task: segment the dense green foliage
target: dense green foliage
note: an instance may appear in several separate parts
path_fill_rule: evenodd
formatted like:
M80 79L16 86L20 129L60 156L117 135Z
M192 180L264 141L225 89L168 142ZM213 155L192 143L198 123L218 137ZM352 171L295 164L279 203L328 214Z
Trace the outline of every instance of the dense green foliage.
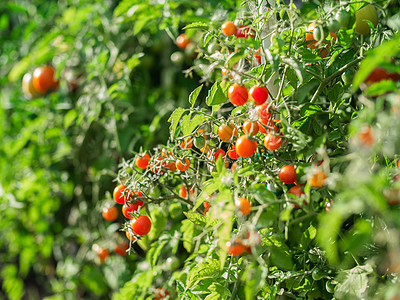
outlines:
M100 299L154 299L157 289L163 288L169 299L392 299L399 294L400 238L399 129L400 98L398 77L373 83L370 75L378 66L388 73L400 73L400 15L396 1L375 1L379 22L372 17L363 29L372 34L359 34L360 11L367 1L308 1L297 6L276 1L227 1L200 1L72 0L56 1L22 0L0 2L0 139L0 260L2 288L0 295L12 299ZM277 150L269 150L262 133L254 135L258 151L247 158L213 157L218 150L230 151L237 140L236 135L223 142L218 130L221 124L235 124L239 136L245 136L242 122L260 120L258 109L251 100L237 108L228 101L229 88L234 82L250 88L256 84L269 89L268 112L272 114L264 129L283 139ZM152 224L150 232L129 245L129 256L117 255L116 246L127 240L123 231L130 230L131 225L112 198L112 191L118 183L140 193L145 206L139 212L149 216ZM60 79L59 91L28 100L21 88L22 76L45 63L54 66ZM254 37L224 36L220 25L229 20L251 28ZM285 164L296 168L296 182L287 184L277 174ZM101 215L103 208L115 204L120 214L115 222L105 221ZM150 164L143 171L134 162L144 151L150 155ZM190 169L176 172L169 164L189 158ZM243 213L236 201L244 196L251 202L251 213ZM173 43L184 32L190 41L184 50ZM195 145L187 150L179 145L191 137ZM295 186L304 192L299 198L288 191ZM234 255L229 245L242 247L240 255ZM316 21L314 35L306 26ZM100 256L100 249L108 249L110 255ZM336 35L329 34L326 27L337 30ZM325 175L321 182L315 174ZM186 187L188 197L180 192Z

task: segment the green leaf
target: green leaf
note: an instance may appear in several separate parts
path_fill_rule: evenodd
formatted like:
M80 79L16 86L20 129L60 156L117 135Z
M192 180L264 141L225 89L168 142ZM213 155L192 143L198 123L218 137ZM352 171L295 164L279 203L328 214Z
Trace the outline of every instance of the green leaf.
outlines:
M206 103L208 106L212 106L224 103L227 101L227 98L221 88L218 82L216 82L209 91L207 96L206 99Z
M256 299L256 295L257 295L259 291L267 282L265 281L267 272L264 271L266 271L264 267L259 265L255 262L252 263L247 265L244 273L242 279L245 284L244 288L245 298L247 300L251 300Z
M153 243L147 254L148 260L149 261L151 266L153 267L156 265L158 257L160 256L160 253L168 241L157 241Z
M64 117L64 128L68 128L76 118L78 115L76 111L77 110L72 109L66 113Z
M128 69L131 71L140 64L140 58L141 58L146 54L142 53L137 53L133 55L132 56L132 57L127 60L126 64Z
M183 116L182 121L182 132L184 136L191 134L199 125L203 123L209 119L209 117L204 115L198 114L197 114L192 118L190 118L190 115L187 115Z
M180 229L183 234L183 245L186 250L186 251L190 253L192 250L193 237L194 237L196 232L195 225L192 221L188 220L183 220L182 222L181 229Z
M189 103L191 103L191 107L193 108L198 97L201 91L204 84L201 85L194 90L192 92L189 96Z
M184 109L179 107L180 108L175 109L175 111L173 112L168 120L171 123L170 128L170 135L172 140L175 135L175 132L181 118L185 111Z
M206 217L196 212L192 212L191 211L187 212L184 212L184 214L189 220L195 224L199 225L203 227L205 227L206 223Z
M184 27L183 30L192 29L202 29L207 30L209 28L209 24L207 23L200 22L196 22L191 24L190 24Z
M377 96L385 94L391 92L395 92L398 90L397 86L395 82L391 80L382 80L382 81L375 83L368 87L366 91L365 92L366 95L373 96Z
M282 244L279 246L272 246L270 249L270 257L272 264L283 270L291 270L293 267L293 262L290 254L289 249L286 244Z
M338 283L335 289L335 297L341 299L345 297L349 297L351 296L358 299L362 299L366 297L365 293L369 284L368 275L373 272L373 268L369 265L365 265L363 266L357 266L349 270L345 270L340 272L337 278Z
M208 288L209 291L211 291L211 295L210 293L205 299L208 300L212 300L227 299L231 297L231 293L229 289L223 285L222 285L218 283L214 282Z
M330 132L329 131L328 139L329 141L333 141L337 140L341 138L341 134L338 130L334 130Z
M187 288L191 288L192 286L196 285L202 280L209 278L218 278L222 275L220 273L219 266L220 266L218 260L210 258L198 264L192 269L188 275L187 284L186 283Z

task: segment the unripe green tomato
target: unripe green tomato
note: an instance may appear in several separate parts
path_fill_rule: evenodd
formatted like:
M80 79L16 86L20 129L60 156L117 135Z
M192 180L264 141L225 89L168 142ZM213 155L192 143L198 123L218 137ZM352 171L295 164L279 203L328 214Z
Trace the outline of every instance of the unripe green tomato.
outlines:
M334 293L335 286L337 286L331 281L333 280L328 280L326 283L326 289L328 293Z
M353 81L354 75L354 71L352 69L348 69L350 70L346 70L342 75L342 78L343 82L347 85L351 84Z
M181 218L183 214L183 210L181 204L179 203L174 202L169 205L169 213L172 219L177 219Z
M131 167L127 167L126 169L126 173L129 175L132 175L133 171Z
M343 29L347 29L345 30L352 28L355 21L355 17L352 13L345 10L340 10L336 15L336 19L340 24L340 28Z
M169 257L166 261L165 269L171 271L173 271L179 268L180 266L180 260L175 256L171 256L173 257Z
M205 139L203 136L199 136L194 139L194 143L195 147L197 147L199 149L203 148L205 145L206 140Z
M327 25L329 32L335 33L336 32L340 29L340 25L339 21L338 21L334 19L333 19L329 21Z
M317 267L313 270L312 274L312 278L316 281L320 280L324 277L324 273L318 268Z
M313 38L317 41L319 42L325 39L325 35L323 26L322 25L318 25L318 26L314 28L313 33Z
M172 63L179 65L182 65L184 63L185 59L185 55L180 51L175 51L177 52L172 53L170 57Z
M370 4L368 4L356 12L356 17L355 15L356 23L355 32L362 35L366 35L370 34L370 29L371 29L369 25L366 21L370 21L373 25L373 27L376 27L378 23L378 15L376 10L374 6Z

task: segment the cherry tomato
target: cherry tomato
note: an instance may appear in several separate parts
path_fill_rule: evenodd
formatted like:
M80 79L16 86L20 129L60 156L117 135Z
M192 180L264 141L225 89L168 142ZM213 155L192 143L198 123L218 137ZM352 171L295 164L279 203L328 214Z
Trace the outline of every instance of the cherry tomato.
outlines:
M243 242L239 239L236 239L233 243L228 241L226 244L228 252L228 254L234 256L238 256L242 255L246 248L242 243Z
M176 169L176 162L174 161L169 161L168 163L167 161L166 168L170 171L176 171L177 167Z
M254 52L254 56L255 60L259 63L257 64L260 64L262 63L261 54L261 47L256 51Z
M193 144L193 142L192 138L188 137L190 138L188 138L181 142L180 147L182 149L188 149L192 148Z
M335 33L339 30L341 25L340 26L340 22L334 19L330 20L327 24L327 27L329 31L330 32Z
M233 171L235 171L237 168L237 161L236 161L232 164L231 169Z
M279 178L283 183L287 184L291 184L295 182L296 180L296 172L295 168L291 165L287 165L283 167L282 167L279 172Z
M346 70L344 73L343 73L341 77L344 83L348 85L352 83L353 81L354 75L354 71L351 69Z
M31 74L30 73L26 73L23 77L22 82L22 89L26 97L30 99L33 99L42 95L41 93L40 93L34 88L33 83L33 79Z
M148 234L151 228L151 222L149 218L145 215L139 215L138 217L132 220L131 226L133 233L139 236L143 236Z
M242 135L236 142L236 151L239 156L245 158L250 157L254 155L257 149L257 142L255 141L250 140L246 135Z
M243 130L245 134L254 136L258 133L259 129L259 126L257 122L245 121L243 125Z
M342 9L343 10L338 11L335 17L340 26L341 29L346 29L344 30L350 29L352 28L355 21L355 17L352 13Z
M274 151L280 148L282 142L282 138L276 135L274 135L270 133L269 133L265 136L264 143L265 146L268 150L273 151Z
M200 150L201 152L205 154L208 153L209 149L209 145L210 144L206 143L205 144Z
M225 151L222 149L218 149L214 154L212 157L212 160L216 161L220 155L221 156L222 156L223 159L225 156Z
M232 124L228 125L224 124L221 124L218 129L218 135L220 139L224 142L229 143L234 135L237 136L237 131L236 127Z
M186 186L182 185L179 190L179 195L181 198L185 198L186 200L187 196L187 190Z
M206 215L209 210L211 206L208 202L204 201L203 203L204 209L204 215Z
M399 74L397 73L390 73L384 69L379 67L376 67L369 75L366 79L365 81L367 84L371 84L382 81L383 80L391 80L395 82L397 82L399 79Z
M177 46L182 49L186 49L188 45L189 45L191 41L188 39L186 34L184 33L183 33L177 37L176 42Z
M109 250L104 248L100 248L97 253L98 256L101 262L104 262L107 258L109 255Z
M176 168L180 171L183 172L188 170L190 166L190 162L188 158L187 159L186 157L185 162L180 161L182 160L177 160L176 164Z
M128 203L124 204L122 208L122 212L125 217L129 219L131 219L133 218L131 214L139 210L139 207L142 207L144 203L141 201L139 200L132 203Z
M40 93L45 94L50 91L56 91L58 88L59 81L55 79L55 73L56 73L54 68L50 66L43 66L35 69L33 73L33 78L32 78L34 89Z
M118 217L118 211L116 207L112 206L113 207L104 207L102 213L103 218L108 221L112 222L116 220Z
M235 83L231 85L228 90L228 97L231 103L236 106L241 106L245 104L248 100L248 91L246 87L244 86L239 85L238 83Z
M259 128L259 132L264 133L262 134L267 134L267 130L264 128L263 123L262 123L258 121L257 124L258 122Z
M260 86L254 85L249 91L249 99L255 103L256 105L260 105L264 104L267 100L269 95L268 90L265 86Z
M319 25L315 23L311 23L307 28L306 37L306 41L309 41L308 45L307 43L307 48L316 49L318 45L317 46L318 42L314 37L314 29ZM325 49L321 49L318 54L319 54L321 58L325 58L328 54L328 51ZM337 39L337 35L336 34L331 32L330 35L333 40L335 40ZM327 48L329 48L329 43L325 42L323 42L323 45ZM318 30L321 32L322 35L321 29Z
M364 145L367 146L371 146L373 145L375 140L373 135L372 130L369 126L366 126L361 129L361 130L358 137L359 137L359 141Z
M251 207L252 207L250 202L245 198L238 198L235 202L235 206L240 210L243 215L248 215L251 211Z
M399 169L400 167L400 160L398 160L397 165Z
M232 147L230 150L229 149L227 153L230 158L234 160L238 159L240 157L237 153L236 151L236 147L234 143Z
M370 34L371 29L367 21L370 21L373 25L373 27L376 27L378 23L378 15L376 10L374 6L370 4L368 4L362 8L357 11L356 12L355 16L356 20L356 23L355 32L362 35L366 35Z
M293 187L289 189L288 193L293 195L297 197L302 197L300 196L304 195L306 194L302 191L301 190L299 186L293 186Z
M130 190L126 188L127 187L123 185L119 185L114 189L113 193L113 197L116 202L120 204L124 204L125 202L125 198L126 198L128 202L133 196ZM124 192L126 196L124 198Z
M157 288L154 293L155 295L155 296L154 300L160 300L166 298L169 294L169 293L166 289L162 288Z
M270 112L270 104L266 102L266 103L262 104L264 105L259 106L258 110L258 114L260 119L260 122L265 125L269 125L270 121L272 117L272 115Z
M221 29L224 35L229 36L230 36L234 35L237 31L237 29L235 25L232 21L226 21L221 27Z
M121 256L126 256L127 254L126 250L130 247L129 246L126 242L123 242L118 245L116 245L114 249L115 253Z
M241 27L240 25L236 32L236 37L239 38L246 38L250 37L253 38L255 37L254 32L249 26L243 25Z
M135 159L135 163L138 168L142 169L146 169L148 167L150 158L149 154L145 153L144 152L141 156Z
M162 169L163 166L166 166L165 157L161 156L159 156L156 160L156 162L155 163L150 165L150 169L153 173L158 174L162 174L165 172Z
M308 183L313 187L319 188L323 186L327 177L325 173L323 171L319 170L313 174L308 180Z

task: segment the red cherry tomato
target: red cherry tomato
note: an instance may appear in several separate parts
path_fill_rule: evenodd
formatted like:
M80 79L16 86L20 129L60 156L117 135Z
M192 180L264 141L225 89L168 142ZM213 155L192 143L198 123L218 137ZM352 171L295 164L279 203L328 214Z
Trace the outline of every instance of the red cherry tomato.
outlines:
M236 147L235 144L233 144L232 149L228 150L229 151L227 153L229 157L234 160L238 159L240 157L237 153L236 151Z
M188 137L190 138L188 138L181 142L180 147L182 149L188 149L192 148L193 144L193 142L192 138Z
M282 138L276 135L274 135L270 133L269 133L265 136L264 143L265 146L268 150L273 151L274 151L280 148L282 142Z
M243 125L243 129L244 133L250 135L250 132L252 136L254 136L258 133L259 129L259 126L257 122L245 121Z
M125 202L125 197L128 202L133 196L130 190L126 188L127 187L123 185L119 185L114 189L113 193L113 197L116 202L120 204L124 204ZM126 195L124 198L124 194Z
M268 90L267 88L263 86L259 86L255 85L249 91L249 99L255 103L256 105L260 105L264 104L267 100L269 95Z
M397 73L390 73L384 69L379 67L376 67L369 75L366 79L365 81L367 84L371 84L382 81L383 80L391 80L395 82L397 82L399 79L399 74Z
M176 168L180 171L183 172L188 170L190 166L190 162L188 158L187 159L186 157L185 162L180 161L182 160L177 160L176 164Z
M150 158L149 154L145 153L143 154L137 158L136 157L135 163L138 168L142 169L146 169L148 167Z
M255 141L250 140L246 135L242 135L236 142L236 151L239 156L245 158L250 157L254 155L257 149L257 142Z
M33 73L33 77L32 80L34 88L40 93L45 94L50 91L56 91L58 88L59 81L55 79L55 73L56 73L54 68L50 66L43 66L35 69Z
M127 254L126 250L130 247L129 246L126 242L122 242L121 244L115 246L115 250L114 248L115 253L121 256L126 256Z
M143 236L148 234L151 228L151 222L149 218L145 215L140 215L132 221L131 226L133 233L139 236Z
M300 196L304 195L306 194L302 191L301 190L299 186L295 186L291 188L290 188L288 192L288 193L293 195L297 197L302 197Z
M125 217L129 219L131 219L133 218L131 214L139 210L139 208L143 206L144 203L141 201L139 200L132 203L128 203L124 204L122 208L122 212ZM141 197L141 193L139 191L140 195Z
M228 125L224 124L221 124L218 129L218 135L220 139L224 142L229 143L234 135L237 136L237 131L236 127L232 124Z
M279 172L279 178L283 183L287 184L291 184L295 182L296 180L296 172L295 168L291 165L287 165L283 167L282 167Z
M111 222L115 221L118 217L118 211L116 207L112 206L113 207L107 207L103 208L103 210L102 215L104 219Z
M270 111L270 104L266 102L266 103L262 104L264 105L259 106L258 111L259 119L260 117L260 122L264 124L265 125L269 125L270 122L272 117L272 113Z
M228 90L228 98L233 105L237 106L241 106L245 104L248 100L248 91L246 87L244 86L239 85L238 83L235 83L231 85Z
M243 245L241 240L240 239L236 239L233 243L228 241L226 244L228 252L228 254L234 256L238 256L242 255L245 250L246 250L246 246Z
M101 262L104 262L107 258L109 255L109 250L108 250L104 248L100 248L97 253L98 256Z
M255 37L254 32L249 26L243 25L241 27L240 25L236 32L236 37L239 38L246 38L250 37L253 38Z

